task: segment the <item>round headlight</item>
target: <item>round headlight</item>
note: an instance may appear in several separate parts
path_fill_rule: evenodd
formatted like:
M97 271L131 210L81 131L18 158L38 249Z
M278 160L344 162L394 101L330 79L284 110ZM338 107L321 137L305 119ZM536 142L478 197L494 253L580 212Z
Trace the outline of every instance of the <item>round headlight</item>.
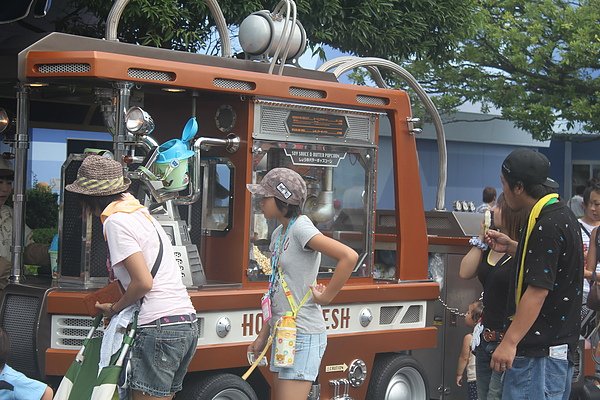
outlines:
M131 107L127 112L125 117L126 127L127 131L133 134L142 135L150 134L154 129L155 125L150 115L145 111L139 107Z
M1 133L9 126L10 122L10 120L7 113L5 109L1 108L0 109L0 133Z

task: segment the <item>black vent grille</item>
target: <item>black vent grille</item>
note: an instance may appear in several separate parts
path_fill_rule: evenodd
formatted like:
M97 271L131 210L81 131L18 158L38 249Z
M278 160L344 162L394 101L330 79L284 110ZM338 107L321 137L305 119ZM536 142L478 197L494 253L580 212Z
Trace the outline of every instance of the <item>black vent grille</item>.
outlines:
M76 194L64 190L64 186L75 181L77 177L77 171L83 160L71 160L63 169L63 189L61 195L63 201L62 224L62 240L59 249L59 263L62 276L75 277L80 277L82 261L81 259L82 217L82 209Z
M59 251L59 263L61 270L61 276L72 277L81 277L83 262L82 257L82 224L83 212L77 195L64 190L64 186L75 181L77 177L77 172L82 162L80 159L71 159L63 169L63 189L61 195L64 200L62 216L62 239ZM99 218L93 217L92 228L92 235L90 261L90 273L91 277L107 277L108 273L106 267L106 245L103 237L102 226Z
M90 275L93 277L108 277L108 271L106 266L107 252L106 242L104 240L102 224L99 218L93 216L91 249L90 260Z
M36 347L36 339L35 334L37 330L37 322L41 301L38 297L11 294L7 293L5 298L4 311L2 321L2 326L9 335L11 344L11 356L8 362L13 368L32 378L39 378L39 371L37 363Z
M91 68L90 64L84 63L61 63L57 64L36 64L37 72L43 74L69 73L81 73L90 72Z
M406 312L401 321L401 323L413 323L420 322L422 319L422 306L418 305L411 305L407 311Z
M402 308L401 306L385 306L380 308L380 315L379 324L382 325L387 325L392 324L399 312Z
M135 68L128 68L128 76L134 78L146 80L163 81L170 82L175 81L176 77L175 73L169 72L152 70L148 70Z

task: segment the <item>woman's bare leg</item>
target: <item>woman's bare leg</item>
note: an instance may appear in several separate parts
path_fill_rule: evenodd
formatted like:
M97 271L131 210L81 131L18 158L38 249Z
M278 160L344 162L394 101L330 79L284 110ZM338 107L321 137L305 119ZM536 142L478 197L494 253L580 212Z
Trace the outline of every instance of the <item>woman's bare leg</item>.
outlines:
M274 381L275 396L275 400L306 400L310 392L312 385L312 381L288 380L282 380L275 376Z

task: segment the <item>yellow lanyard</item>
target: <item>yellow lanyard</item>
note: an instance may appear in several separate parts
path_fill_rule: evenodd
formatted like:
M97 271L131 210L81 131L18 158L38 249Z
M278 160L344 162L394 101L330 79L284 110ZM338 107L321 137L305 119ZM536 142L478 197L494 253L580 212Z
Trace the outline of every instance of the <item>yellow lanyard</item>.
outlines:
M278 269L278 272L284 292L288 301L290 305L293 316L296 317L300 308L307 302L310 297L311 293L310 287L302 300L299 306L297 305L292 293L287 284L280 269Z
M517 307L522 296L522 292L525 267L525 257L528 247L528 241L537 220L544 206L556 202L558 197L557 193L551 193L538 200L532 209L529 215L523 247L522 246L521 262L519 266L517 285L515 296L515 302Z

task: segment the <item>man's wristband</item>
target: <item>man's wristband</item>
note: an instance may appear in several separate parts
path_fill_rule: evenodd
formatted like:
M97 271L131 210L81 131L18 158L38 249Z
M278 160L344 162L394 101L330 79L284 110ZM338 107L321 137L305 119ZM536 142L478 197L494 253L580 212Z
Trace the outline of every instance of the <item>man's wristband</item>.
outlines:
M488 249L488 245L480 240L478 236L473 236L469 241L469 243L470 245L478 248L484 251Z

